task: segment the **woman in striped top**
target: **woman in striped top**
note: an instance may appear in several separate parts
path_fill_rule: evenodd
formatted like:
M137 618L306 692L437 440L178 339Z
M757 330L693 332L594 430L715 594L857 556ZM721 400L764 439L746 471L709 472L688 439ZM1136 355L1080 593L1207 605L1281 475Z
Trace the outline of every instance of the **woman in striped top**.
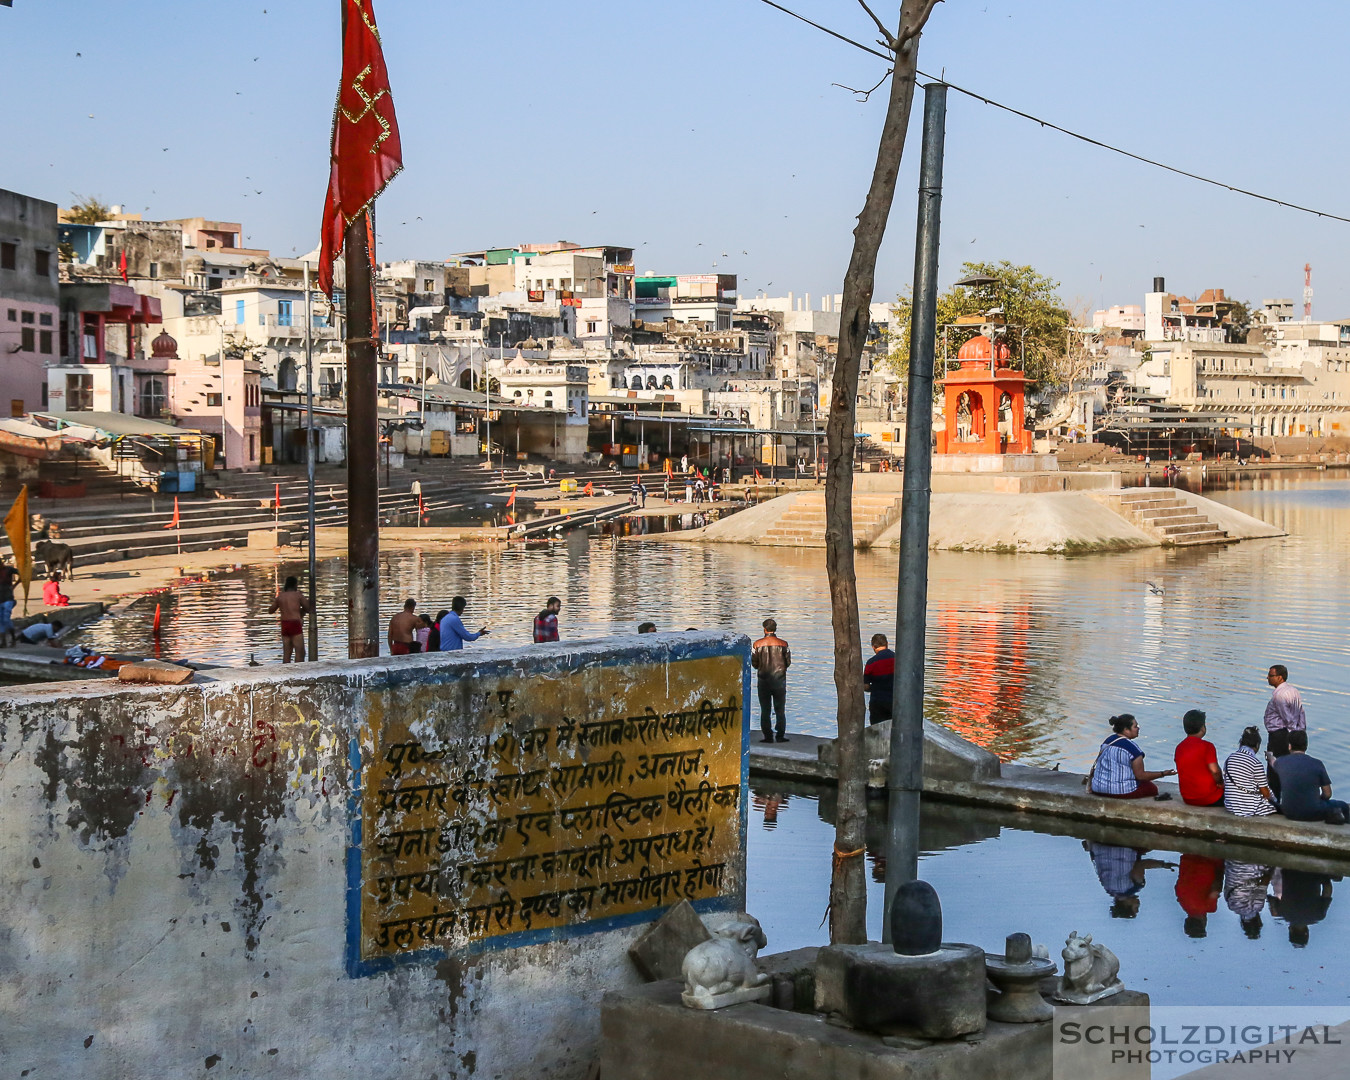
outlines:
M1226 759L1224 766L1224 807L1237 816L1264 816L1277 813L1269 785L1266 765L1258 754L1261 744L1260 731L1253 725L1243 731L1237 750Z
M1090 789L1092 793L1119 798L1157 797L1160 793L1153 781L1159 778L1175 775L1175 770L1149 771L1144 768L1144 753L1133 740L1139 736L1139 726L1134 716L1124 714L1110 718L1113 734L1104 740L1090 775Z

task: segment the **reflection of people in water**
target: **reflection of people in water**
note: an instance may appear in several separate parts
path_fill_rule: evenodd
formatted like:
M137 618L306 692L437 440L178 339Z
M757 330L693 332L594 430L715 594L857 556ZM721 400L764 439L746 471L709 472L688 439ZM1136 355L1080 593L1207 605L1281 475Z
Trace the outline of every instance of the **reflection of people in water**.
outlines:
M1216 911L1218 899L1223 893L1224 860L1186 853L1180 856L1177 881L1175 889L1178 902L1185 913L1184 931L1188 937L1203 938L1207 932L1207 915Z
M1105 844L1094 841L1083 841L1084 850L1088 851L1102 887L1114 899L1110 914L1114 918L1134 918L1138 913L1140 901L1137 894L1145 885L1145 870L1165 868L1173 869L1177 865L1163 860L1145 858L1146 850Z
M763 811L763 823L765 829L776 829L779 810L788 805L789 798L786 794L753 792L752 797L752 805L758 810Z
M1305 947L1309 940L1309 926L1324 919L1332 899L1332 879L1326 875L1291 869L1276 869L1272 877L1271 894L1268 898L1271 914L1288 922L1289 942L1296 947Z
M1262 865L1229 861L1225 863L1224 878L1224 898L1228 908L1238 916L1244 932L1251 940L1259 939L1262 927L1261 913L1264 907L1266 898L1266 886L1271 877L1272 869Z

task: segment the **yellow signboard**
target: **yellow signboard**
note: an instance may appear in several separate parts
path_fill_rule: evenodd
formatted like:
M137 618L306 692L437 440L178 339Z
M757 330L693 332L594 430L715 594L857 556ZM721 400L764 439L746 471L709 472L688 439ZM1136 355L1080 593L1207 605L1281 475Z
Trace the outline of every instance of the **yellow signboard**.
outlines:
M468 670L460 680L410 687L411 698L395 710L385 706L361 773L359 881L353 883L359 908L358 970L430 950L444 952L499 938L494 944L529 944L580 928L601 929L681 901L711 901L742 890L745 648L708 650L706 644L683 659L665 659L650 650L630 650L631 660L541 671L514 665Z

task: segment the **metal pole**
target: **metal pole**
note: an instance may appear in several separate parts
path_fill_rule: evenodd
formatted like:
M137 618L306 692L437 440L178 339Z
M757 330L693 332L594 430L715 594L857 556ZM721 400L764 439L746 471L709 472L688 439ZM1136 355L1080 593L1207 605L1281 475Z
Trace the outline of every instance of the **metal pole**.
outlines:
M346 238L346 325L348 464L348 649L350 658L379 656L379 522L378 509L377 350L373 339L374 317L371 260L367 234L368 214L362 213L349 225Z
M886 914L882 927L889 928L889 909L898 885L917 878L923 755L923 711L932 437L932 392L936 338L936 307L946 94L947 85L933 82L925 86L923 140L915 259L913 319L909 372L896 635L895 688L889 765L889 832L886 884Z
M310 611L308 630L308 658L313 661L318 659L318 634L316 604L316 538L315 471L316 455L313 404L312 296L309 265L307 261L303 265L305 297L304 316L305 320L306 410L307 517L308 529L308 596Z

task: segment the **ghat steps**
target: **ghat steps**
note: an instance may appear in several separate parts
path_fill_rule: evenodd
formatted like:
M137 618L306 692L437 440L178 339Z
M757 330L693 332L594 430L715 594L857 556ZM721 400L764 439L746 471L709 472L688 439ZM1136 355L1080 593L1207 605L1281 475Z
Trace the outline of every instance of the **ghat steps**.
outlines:
M1228 543L1234 539L1199 509L1172 490L1140 488L1123 491L1114 502L1121 516L1158 540L1165 546L1192 546Z
M767 528L759 539L759 543L774 546L820 546L824 540L826 521L824 494L819 492L807 492L798 495L793 503L774 524ZM894 493L855 492L853 496L853 544L855 548L868 548L883 531L899 518L902 497Z

